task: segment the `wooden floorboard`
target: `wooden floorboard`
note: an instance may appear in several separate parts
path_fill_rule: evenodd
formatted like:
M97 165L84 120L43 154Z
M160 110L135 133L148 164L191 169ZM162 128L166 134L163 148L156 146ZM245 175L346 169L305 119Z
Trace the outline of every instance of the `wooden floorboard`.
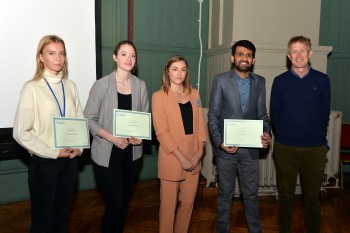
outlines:
M137 184L130 205L125 233L154 233L158 231L159 189L159 184L158 180L153 180L149 181L144 181ZM75 193L71 213L70 211L69 233L99 233L100 219L104 209L100 193L96 190L88 190ZM329 189L326 195L322 200L321 214L322 218L322 228L321 233L346 233L350 232L350 189L343 191L336 189ZM207 188L205 187L206 181L202 178L200 183L189 230L190 233L216 233L216 204L217 190L215 186ZM24 201L13 203L0 205L0 233L17 233L28 232L30 224L30 205L29 201ZM260 206L260 212L262 229L264 233L278 233L277 218L277 202L275 196L259 196ZM244 216L244 211L242 202L240 198L235 198L234 202L231 209L231 232L240 233L247 233L247 225ZM293 232L301 233L305 232L303 221L304 216L302 200L300 195L296 195L293 216Z

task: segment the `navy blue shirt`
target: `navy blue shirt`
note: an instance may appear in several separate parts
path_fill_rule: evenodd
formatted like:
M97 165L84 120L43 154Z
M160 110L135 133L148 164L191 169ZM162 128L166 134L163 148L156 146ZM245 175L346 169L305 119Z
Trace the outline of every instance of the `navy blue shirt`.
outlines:
M327 75L310 67L309 71L302 79L292 70L287 71L275 78L272 86L270 108L270 117L273 130L275 136L275 140L281 143L292 146L307 147L326 145L327 143L326 135L330 112L330 81Z

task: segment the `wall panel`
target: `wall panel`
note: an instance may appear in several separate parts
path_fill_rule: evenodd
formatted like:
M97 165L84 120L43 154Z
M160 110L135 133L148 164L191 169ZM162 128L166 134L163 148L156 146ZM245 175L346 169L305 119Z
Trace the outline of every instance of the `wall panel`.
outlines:
M199 4L197 0L180 0L176 1L170 0L149 0L145 1L139 0L134 0L134 42L138 51L138 64L137 75L146 81L150 93L160 89L161 83L161 77L164 66L168 58L176 53L182 55L189 61L191 80L194 87L198 81L198 66L200 50L199 37ZM202 27L203 55L201 67L200 90L203 101L206 85L206 65L205 52L207 47L208 19L208 11L209 1L204 1L202 5Z
M153 93L161 88L161 77L165 63L169 57L175 54L181 54L189 61L192 83L194 86L197 82L199 52L198 26L199 8L198 0L133 0L134 5L133 32L133 41L137 49L138 54L136 75L146 82L149 94L150 102ZM102 63L103 75L109 74L114 68L114 63L112 59L112 54L115 43L121 40L127 39L127 22L128 0L119 0L117 1L107 0L102 2ZM155 136L152 141L145 142L143 165L141 173L140 179L148 179L157 177L157 141ZM202 11L202 30L203 50L205 51L207 47L208 29L208 10L209 2L204 0ZM206 86L206 59L203 57L201 69L201 94L204 95Z
M333 52L329 55L328 62L327 73L330 77L331 81L332 95L331 108L343 112L343 122L350 123L350 72L350 33L349 29L350 21L350 16L348 13L350 9L350 2L346 0L322 0L321 11L320 38L320 44L325 45L329 45L333 47Z

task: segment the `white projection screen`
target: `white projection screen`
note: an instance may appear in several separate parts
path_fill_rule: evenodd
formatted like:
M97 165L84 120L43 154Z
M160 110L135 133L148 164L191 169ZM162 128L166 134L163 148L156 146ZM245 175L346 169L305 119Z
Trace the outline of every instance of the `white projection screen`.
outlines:
M49 0L7 0L1 2L0 13L0 70L1 76L0 83L0 128L12 128L15 114L23 84L34 76L35 68L35 61L36 49L39 41L44 35L55 34L59 36L65 41L68 60L69 79L73 80L77 85L82 106L85 107L89 91L96 78L95 23L95 0L61 0L57 1Z

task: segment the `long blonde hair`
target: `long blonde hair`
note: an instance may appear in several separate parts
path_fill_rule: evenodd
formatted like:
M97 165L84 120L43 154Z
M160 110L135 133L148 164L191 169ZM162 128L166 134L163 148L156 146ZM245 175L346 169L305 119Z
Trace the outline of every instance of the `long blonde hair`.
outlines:
M65 62L62 69L62 78L65 79L68 77L68 63L66 50L64 40L59 37L56 35L45 35L40 41L37 48L36 59L36 69L35 74L32 80L40 80L43 76L44 70L45 72L45 67L44 63L40 61L40 56L47 45L51 43L60 43L63 45L65 53L66 59L65 57Z
M183 83L183 91L186 92L188 93L186 94L191 94L192 88L189 72L188 64L184 57L183 57L180 55L175 55L169 58L163 71L162 80L162 86L161 88L165 91L163 92L168 93L170 86L170 78L168 74L169 70L169 67L175 62L184 61L186 65L187 71L185 79Z

